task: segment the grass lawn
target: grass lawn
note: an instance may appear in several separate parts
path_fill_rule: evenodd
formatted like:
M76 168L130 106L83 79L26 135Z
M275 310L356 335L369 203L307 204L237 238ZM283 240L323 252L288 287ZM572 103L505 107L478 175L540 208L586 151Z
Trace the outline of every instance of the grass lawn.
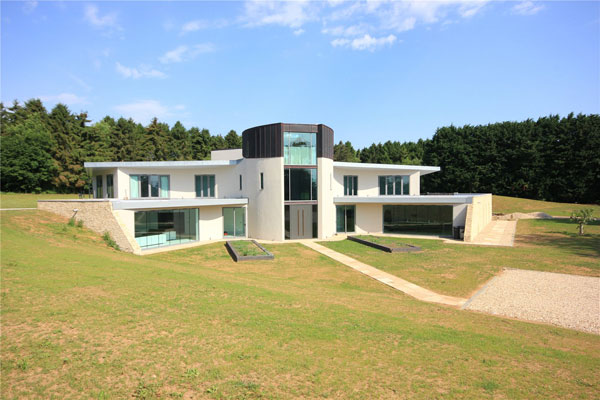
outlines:
M579 210L585 208L592 208L596 217L600 217L600 205L586 204L559 203L510 197L493 195L493 212L498 213L507 214L515 212L521 212L525 213L536 212L544 212L553 216L570 216L573 210Z
M517 227L517 234L514 248L446 244L439 240L404 238L389 238L379 237L378 240L395 240L399 243L405 243L421 247L423 251L416 253L387 253L349 240L325 242L319 242L323 245L402 278L443 294L464 297L468 296L505 267L576 274L591 276L600 276L600 221L585 227L587 234L581 237L577 236L577 224L566 220L519 220Z
M600 390L600 336L502 318L419 302L298 244L266 245L276 255L275 261L233 263L222 243L141 257L109 249L99 236L82 228L66 226L67 220L41 211L1 212L2 247L1 290L1 397L5 399L30 398L208 398L223 399L315 397L344 398L577 398L596 398ZM537 247L551 252L552 246Z
M267 254L263 251L250 240L234 240L230 242L231 246L235 249L238 254L242 256L262 256Z
M64 199L75 199L79 198L78 194L44 194L22 193L10 193L0 192L0 208L37 208L37 200Z

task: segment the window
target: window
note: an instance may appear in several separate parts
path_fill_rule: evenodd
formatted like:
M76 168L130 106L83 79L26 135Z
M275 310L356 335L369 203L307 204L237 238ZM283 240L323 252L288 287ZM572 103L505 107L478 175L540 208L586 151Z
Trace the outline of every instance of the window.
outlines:
M137 198L169 198L169 175L130 175L130 198L134 199Z
M340 233L355 232L355 217L356 213L354 205L336 205L336 231Z
M239 178L239 190L242 191L243 189L242 175L240 173Z
M103 177L102 175L98 175L97 177L96 175L96 185L95 198L103 198Z
M260 176L260 189L263 190L264 188L264 175L261 171Z
M195 175L195 187L196 197L215 197L215 175Z
M399 175L391 176L379 176L379 195L410 195L409 186L409 176Z
M108 174L107 176L106 174L106 185L107 197L110 198L114 198L114 187L113 176L112 174Z
M223 228L225 237L245 237L246 235L245 231L246 223L246 209L243 207L223 207L223 219L224 223Z
M356 196L357 194L358 180L358 176L344 176L344 196Z
M194 209L183 209L151 211L138 211L134 213L135 225L135 238L142 249L185 243L198 240L198 208Z
M284 201L317 201L317 170L313 168L286 168L284 171Z
M316 133L284 132L284 165L317 165L317 156L316 145L317 147Z
M441 235L452 235L453 213L453 206L419 205L383 205L383 229L384 233L411 233Z

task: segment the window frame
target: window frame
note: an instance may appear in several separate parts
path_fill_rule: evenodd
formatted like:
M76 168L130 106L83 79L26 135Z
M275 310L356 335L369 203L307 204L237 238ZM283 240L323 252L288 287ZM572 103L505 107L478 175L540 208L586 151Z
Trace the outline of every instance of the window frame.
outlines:
M114 174L107 174L106 177L106 194L107 198L115 198L114 193ZM110 178L110 186L109 185L109 176ZM110 192L109 190L109 186L110 188Z
M131 180L133 176L137 176L138 193L138 197L132 197L132 194L130 192L130 198L138 200L151 199L170 198L171 187L170 180L170 175L156 174L129 174L130 186L131 184ZM151 196L152 192L151 181L151 176L158 176L158 196ZM147 186L148 196L141 196L142 192L142 177L147 177ZM160 196L164 189L162 187L163 177L167 177L168 186L167 195L166 197Z
M312 167L300 166L284 166L284 203L317 203L318 199L318 172L317 168ZM292 186L292 170L306 170L310 171L310 186L308 190L310 194L309 199L292 199L292 195L293 191ZM314 176L314 182L313 179L313 174Z
M94 198L99 199L105 198L104 197L104 179L103 175L96 175L95 178L95 189ZM99 184L100 186L97 185Z
M410 175L378 175L378 190L379 196L405 196L410 195ZM406 178L408 193L404 193L405 183ZM381 192L383 188L384 193ZM401 193L396 193L399 191Z
M344 196L357 196L358 190L358 175L344 175L343 179L344 189ZM348 182L351 182L351 185L348 184Z
M216 198L216 174L198 174L194 176L195 194L196 198ZM212 192L212 197L211 195L204 195L204 189L205 187L204 180L208 178L208 182L206 186L209 193L210 194L211 190L211 176L213 181ZM198 181L196 179L200 177L201 179L200 196L197 194L199 193L197 185Z

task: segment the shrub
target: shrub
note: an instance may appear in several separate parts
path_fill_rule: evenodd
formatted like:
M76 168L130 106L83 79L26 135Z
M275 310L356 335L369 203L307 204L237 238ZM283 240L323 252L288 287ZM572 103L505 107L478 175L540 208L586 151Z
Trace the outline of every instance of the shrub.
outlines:
M107 230L103 235L102 237L105 242L108 246L113 248L116 250L120 250L120 248L118 245L111 236L109 232Z

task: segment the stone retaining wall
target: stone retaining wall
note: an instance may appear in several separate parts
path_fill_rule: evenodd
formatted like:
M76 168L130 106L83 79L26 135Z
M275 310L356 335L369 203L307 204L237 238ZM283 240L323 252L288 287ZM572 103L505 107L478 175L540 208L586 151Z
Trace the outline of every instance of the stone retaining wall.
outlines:
M104 200L40 200L38 203L38 209L51 212L69 218L73 217L78 221L83 221L84 226L100 234L108 232L123 251L137 254L141 254L141 250L135 239L129 234L118 218L114 215L111 202Z

